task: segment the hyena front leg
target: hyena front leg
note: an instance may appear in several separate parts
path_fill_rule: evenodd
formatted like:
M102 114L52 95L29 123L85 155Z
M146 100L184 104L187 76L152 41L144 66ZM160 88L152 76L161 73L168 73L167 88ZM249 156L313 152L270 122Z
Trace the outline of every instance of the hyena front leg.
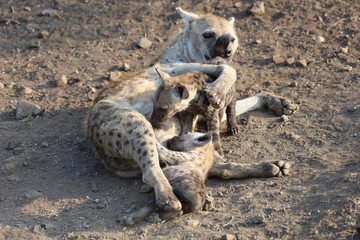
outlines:
M218 153L219 155L223 156L223 150L221 146L220 133L219 126L220 128L219 117L219 110L217 109L213 109L213 113L209 116L206 118L207 130L212 132L212 140L214 147L214 148Z

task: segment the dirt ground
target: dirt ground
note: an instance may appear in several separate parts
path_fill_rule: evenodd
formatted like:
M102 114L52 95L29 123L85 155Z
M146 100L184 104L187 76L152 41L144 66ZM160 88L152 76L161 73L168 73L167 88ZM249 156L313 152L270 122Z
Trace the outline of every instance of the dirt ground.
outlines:
M194 1L176 0L172 1L60 0L0 1L0 172L0 239L221 239L360 239L355 220L360 217L360 70L360 18L360 2L352 0L281 0L265 1L265 15L255 17L247 12L253 1ZM130 65L129 71L140 70L183 22L174 10L177 6L200 13L211 13L226 17L235 16L240 45L233 64L238 71L238 91L240 99L264 90L293 99L300 107L299 111L286 122L266 112L255 112L239 118L240 134L231 137L224 135L222 139L227 161L246 163L264 161L285 160L293 165L288 177L261 179L227 180L209 179L206 184L215 201L213 210L185 215L175 220L157 223L144 222L133 227L124 227L119 219L142 206L153 193L139 193L142 183L140 179L117 179L105 170L93 154L90 143L84 134L83 128L88 109L99 88L108 83L109 72L121 69L124 62ZM41 116L18 120L14 118L17 100L27 100L46 108ZM147 37L153 44L147 49L138 48L136 44L141 37ZM63 74L68 78L68 85L59 88L56 83ZM288 60L290 64L274 63L280 58ZM308 64L291 63L302 59ZM315 41L320 36L324 37L324 42Z

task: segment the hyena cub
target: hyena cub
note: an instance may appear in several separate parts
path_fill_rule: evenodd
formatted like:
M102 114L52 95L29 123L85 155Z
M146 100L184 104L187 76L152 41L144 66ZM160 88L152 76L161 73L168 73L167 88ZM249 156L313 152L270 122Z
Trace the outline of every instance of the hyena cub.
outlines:
M223 150L221 146L220 133L220 124L224 114L226 111L227 129L227 133L230 135L234 135L238 133L238 129L236 117L236 94L235 83L229 89L225 97L225 104L223 108L217 109L213 107L207 99L205 91L199 91L195 97L190 103L188 108L184 111L178 114L179 118L183 119L182 133L193 132L194 128L195 119L197 115L204 117L206 122L207 131L212 131L212 137L215 150L223 157ZM208 64L216 65L223 64L229 64L222 58L218 57L213 59L206 62ZM214 81L213 77L207 76L207 83L210 83Z
M161 218L166 219L175 217L185 213L197 211L201 210L205 202L206 194L206 189L204 183L217 155L212 144L212 136L211 132L206 133L192 133L180 136L177 136L168 141L167 145L168 149L158 143L158 151L161 152L160 163L162 166L162 171L167 178L171 185L175 194L182 204L182 210L170 214L164 212L156 206L154 199L144 207L136 212L124 218L125 225L131 225L145 218L155 211L159 212Z

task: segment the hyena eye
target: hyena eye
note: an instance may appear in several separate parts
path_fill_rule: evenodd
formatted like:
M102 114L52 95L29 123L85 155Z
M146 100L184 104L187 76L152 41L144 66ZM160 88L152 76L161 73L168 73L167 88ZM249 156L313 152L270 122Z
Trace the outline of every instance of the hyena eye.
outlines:
M211 32L205 32L202 34L203 38L208 39L214 37L215 33L210 31Z
M165 110L169 109L169 106L167 105L162 105L161 104L160 109Z
M231 42L234 42L235 40L235 38L233 37L231 37Z

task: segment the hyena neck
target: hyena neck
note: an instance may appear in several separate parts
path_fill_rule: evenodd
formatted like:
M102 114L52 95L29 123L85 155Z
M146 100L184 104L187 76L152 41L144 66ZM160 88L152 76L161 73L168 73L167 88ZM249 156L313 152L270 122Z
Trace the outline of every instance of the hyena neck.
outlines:
M184 63L188 63L199 62L200 63L205 61L205 58L195 49L191 43L187 38L185 33L182 33L177 39L177 41L173 42L162 55L160 59L160 63L177 63L181 62Z

